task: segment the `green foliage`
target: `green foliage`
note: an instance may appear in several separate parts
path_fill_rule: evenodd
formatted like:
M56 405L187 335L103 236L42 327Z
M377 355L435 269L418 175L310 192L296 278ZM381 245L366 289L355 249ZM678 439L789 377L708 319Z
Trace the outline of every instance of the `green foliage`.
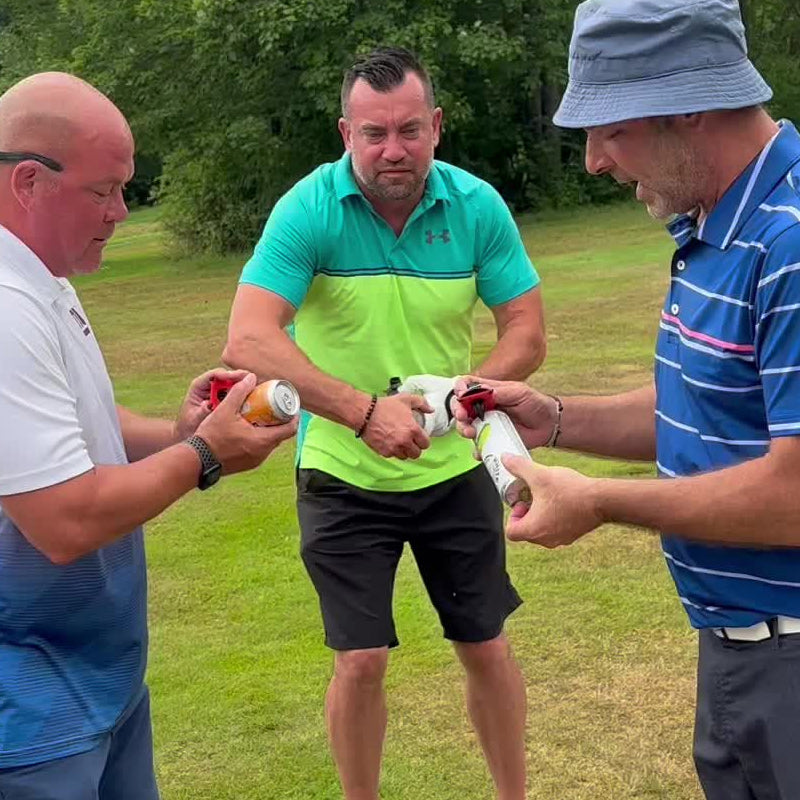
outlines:
M445 116L445 129L438 155L492 181L516 211L605 201L620 196L614 182L589 179L583 172L583 134L557 130L550 122L566 81L567 51L576 0L318 0L101 0L0 0L0 88L41 69L66 69L87 78L115 100L131 121L142 163L151 165L140 182L152 181L152 163L164 165L163 179L156 190L165 206L165 225L184 249L222 251L240 248L253 243L274 201L291 184L322 161L336 159L342 150L336 127L342 71L359 54L379 44L403 45L417 51L430 69ZM800 112L800 20L792 7L797 0L747 0L743 7L749 25L754 57L776 89L775 114L791 116Z
M774 116L793 118L800 123L800 18L797 7L797 0L747 0L743 4L743 11L748 31L751 55L773 88L775 95L770 105L770 109Z

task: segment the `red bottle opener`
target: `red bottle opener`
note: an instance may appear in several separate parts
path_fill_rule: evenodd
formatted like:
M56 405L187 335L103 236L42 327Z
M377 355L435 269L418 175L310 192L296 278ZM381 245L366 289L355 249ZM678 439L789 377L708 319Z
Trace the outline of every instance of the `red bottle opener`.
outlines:
M230 389L235 385L236 381L222 378L212 378L210 382L210 396L209 403L212 409L215 409L225 397Z
M465 408L471 419L479 418L483 419L485 413L496 408L493 389L479 384L473 384L462 394L457 398L459 402Z

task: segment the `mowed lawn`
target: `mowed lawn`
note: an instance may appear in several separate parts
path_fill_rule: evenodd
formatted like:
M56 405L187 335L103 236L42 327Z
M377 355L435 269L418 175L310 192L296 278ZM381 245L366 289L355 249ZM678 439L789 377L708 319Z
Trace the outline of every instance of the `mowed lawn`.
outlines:
M148 527L152 631L149 679L153 698L157 764L164 800L332 800L341 796L323 728L322 699L331 670L331 655L324 646L316 599L298 556L291 449L287 446L255 473L228 479L207 494L193 493ZM529 797L561 800L698 799L700 795L690 761L696 643L667 575L656 536L639 530L609 526L567 549L550 552L527 545L509 546L509 570L525 602L507 626L528 685ZM524 241L543 278L549 341L548 360L533 382L545 391L599 393L633 388L651 379L652 346L668 274L670 238L640 207L623 206L521 219ZM107 249L107 263L99 273L76 281L107 359L120 402L142 412L172 416L190 377L218 363L239 270L246 256L177 260L166 251L155 210L134 213ZM409 555L401 565L394 608L402 646L392 653L388 679L390 724L384 753L383 800L489 800L494 794L464 709L460 669L442 635ZM537 450L539 461L574 465L595 475L649 476L653 468ZM476 317L477 358L491 346L495 329L484 309Z

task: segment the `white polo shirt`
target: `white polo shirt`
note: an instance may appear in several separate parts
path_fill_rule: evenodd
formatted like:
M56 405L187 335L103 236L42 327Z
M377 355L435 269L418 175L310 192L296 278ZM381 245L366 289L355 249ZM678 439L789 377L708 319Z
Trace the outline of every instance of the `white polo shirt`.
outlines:
M8 230L0 226L0 496L34 490L60 483L90 470L94 464L127 464L112 388L102 354L77 296L66 279L55 278L35 254Z
M127 462L111 384L100 349L74 290L66 280L54 278L37 256L9 231L0 226L0 699L0 769L22 766L76 754L94 748L142 694L147 647L145 554L141 527L66 565L56 565L30 544L2 509L2 497L45 488L80 476L96 466L122 465Z

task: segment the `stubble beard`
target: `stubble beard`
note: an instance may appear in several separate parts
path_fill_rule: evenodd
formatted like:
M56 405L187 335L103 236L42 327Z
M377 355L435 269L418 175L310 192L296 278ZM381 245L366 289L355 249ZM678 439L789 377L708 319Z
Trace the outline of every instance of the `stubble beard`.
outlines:
M677 214L686 214L698 207L702 189L707 179L707 170L695 152L683 146L679 146L665 157L664 163L673 163L670 172L661 171L665 178L657 188L645 187L650 197L643 200L649 215L653 218L661 221L669 219Z
M672 202L666 195L653 193L654 199L649 202L645 201L646 210L651 218L658 221L664 221L674 216L678 212L673 210L674 206L678 204Z
M353 158L352 167L358 180L366 190L367 194L379 200L396 201L406 200L419 192L420 188L424 185L430 171L432 158L422 171L413 170L408 173L408 180L394 181L381 180L380 172L368 177L363 171L360 164Z
M654 219L660 221L668 220L674 216L687 213L698 206L696 187L700 186L699 175L693 173L691 177L687 175L685 180L676 180L668 185L656 189L648 190L649 197L643 200L649 215Z

